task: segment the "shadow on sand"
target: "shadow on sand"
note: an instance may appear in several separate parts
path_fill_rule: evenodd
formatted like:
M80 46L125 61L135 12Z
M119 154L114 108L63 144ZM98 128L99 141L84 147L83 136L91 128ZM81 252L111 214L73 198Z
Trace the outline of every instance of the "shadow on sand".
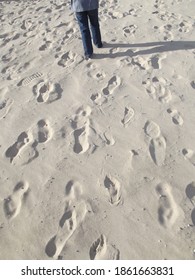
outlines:
M140 43L133 44L113 43L104 43L104 49L108 48L112 48L111 49L108 54L96 54L94 55L94 59L110 58L114 58L127 56L132 57L140 55L158 54L159 53L169 52L185 50L190 50L195 49L195 41L168 41L170 42L165 41L167 42L160 42ZM119 51L119 52L112 53L112 49L114 49L115 48L123 48L128 49L123 52ZM145 48L143 49L138 51L134 51L133 48Z

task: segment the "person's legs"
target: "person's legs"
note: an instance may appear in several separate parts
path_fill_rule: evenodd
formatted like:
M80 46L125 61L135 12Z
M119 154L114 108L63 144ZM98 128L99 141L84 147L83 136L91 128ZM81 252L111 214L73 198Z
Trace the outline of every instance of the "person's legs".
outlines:
M93 53L93 48L91 40L91 36L89 28L88 19L88 13L86 12L76 12L76 18L77 18L81 33L83 45L84 51L84 53L86 57L90 57Z
M88 15L90 20L90 24L92 35L94 45L95 45L100 48L102 47L101 33L100 30L98 16L98 9L93 10L89 11L88 10Z

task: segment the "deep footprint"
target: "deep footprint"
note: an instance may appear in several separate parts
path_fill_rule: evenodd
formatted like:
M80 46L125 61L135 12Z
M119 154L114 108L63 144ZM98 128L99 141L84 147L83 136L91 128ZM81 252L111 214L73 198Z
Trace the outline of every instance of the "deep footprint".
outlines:
M17 156L20 151L29 141L29 137L27 133L26 132L22 132L18 137L17 141L11 146L9 147L5 153L5 156L10 159L11 164L13 160L16 156Z
M28 183L24 182L19 182L15 187L12 195L5 199L4 204L4 211L6 218L11 220L12 219L16 217L20 212L24 198L25 195L27 195L28 189L29 188Z
M89 128L90 127L86 126L80 129L75 130L74 133L75 142L74 147L73 149L75 153L80 154L84 153L88 150L89 146L88 138L89 134Z
M62 251L66 244L66 243L75 231L80 225L83 221L87 212L86 204L82 201L74 207L73 208L68 206L65 210L65 212L59 222L59 227L56 235L50 239L50 240L46 246L45 251L48 256L57 259Z
M51 103L61 98L63 90L62 89L60 85L61 84L53 84L49 82L41 81L41 82L34 86L33 91L37 99L37 102L40 103Z
M52 132L51 134L51 129L49 125L49 122L46 120L43 119L41 120L37 123L38 129L38 142L40 143L44 143L50 140L51 136Z
M162 166L164 163L166 155L166 142L163 136L160 136L160 137L153 139L150 142L149 149L151 157L154 163L158 166Z
M113 94L114 90L120 85L121 81L119 77L115 76L113 76L109 81L107 87L102 90L104 95L109 95Z

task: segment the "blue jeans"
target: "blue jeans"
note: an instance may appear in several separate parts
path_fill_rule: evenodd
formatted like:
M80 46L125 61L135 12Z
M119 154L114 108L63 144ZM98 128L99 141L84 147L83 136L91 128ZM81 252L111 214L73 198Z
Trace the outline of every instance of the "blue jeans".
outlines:
M93 53L93 48L92 44L91 35L92 34L93 43L98 47L102 47L101 35L100 30L98 16L98 9L93 10L81 12L76 12L76 18L77 18L81 33L84 51L85 56L91 56ZM89 30L89 23L90 21L90 29ZM90 34L90 30L91 29L91 32Z

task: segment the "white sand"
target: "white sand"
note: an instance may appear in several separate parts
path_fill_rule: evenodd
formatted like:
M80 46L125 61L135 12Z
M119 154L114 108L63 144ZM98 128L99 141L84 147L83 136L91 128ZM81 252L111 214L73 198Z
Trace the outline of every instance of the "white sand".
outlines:
M0 259L195 259L195 239L195 49L195 22L194 18L195 0L142 1L116 0L100 1L100 21L104 45L104 49L94 49L95 57L89 61L84 60L81 40L78 26L69 7L69 1L61 0L21 1L0 1L0 50L1 58L0 73L1 77L0 92Z

